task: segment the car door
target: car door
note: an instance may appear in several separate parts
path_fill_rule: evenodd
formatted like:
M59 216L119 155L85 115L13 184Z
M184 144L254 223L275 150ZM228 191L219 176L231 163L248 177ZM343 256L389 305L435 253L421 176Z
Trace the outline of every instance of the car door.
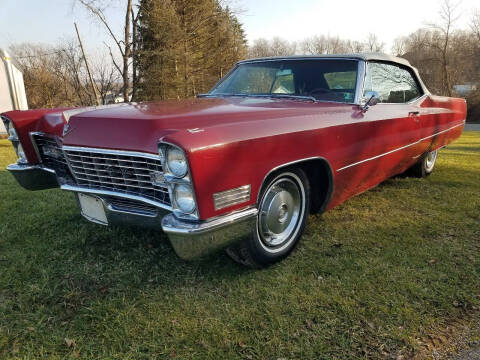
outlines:
M348 164L338 170L347 172L344 177L348 179L350 189L356 193L362 192L392 176L403 171L413 164L418 156L418 150L415 145L421 125L421 110L419 103L423 94L421 88L408 68L394 63L378 62L368 62L366 66L364 93L374 91L379 94L380 101L376 106L372 106L362 114L352 129L356 138L356 163Z

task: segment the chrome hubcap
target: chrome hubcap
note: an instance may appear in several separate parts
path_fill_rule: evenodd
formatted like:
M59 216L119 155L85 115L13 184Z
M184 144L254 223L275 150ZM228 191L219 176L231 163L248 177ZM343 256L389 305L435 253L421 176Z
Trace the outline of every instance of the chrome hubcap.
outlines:
M429 153L428 154L426 158L425 167L426 165L426 170L429 171L433 170L433 166L434 167L437 155L437 150L436 150Z
M281 246L288 242L295 231L299 220L303 201L298 186L293 180L286 178L282 178L272 184L265 194L260 205L259 228L259 234L262 241L267 247L276 247Z

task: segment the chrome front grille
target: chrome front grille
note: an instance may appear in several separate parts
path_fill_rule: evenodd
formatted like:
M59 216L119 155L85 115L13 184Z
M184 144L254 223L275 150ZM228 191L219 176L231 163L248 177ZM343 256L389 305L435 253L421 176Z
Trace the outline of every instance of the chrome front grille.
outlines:
M169 193L166 184L158 183L153 180L158 178L158 174L163 174L162 166L158 156L143 153L109 150L85 148L78 148L65 146L63 149L69 165L78 186L96 190L103 190L132 195L145 198L155 202L170 206L171 204Z
M36 150L38 156L43 166L50 169L54 170L59 178L71 179L71 173L69 169L62 150L61 144L57 138L52 136L46 135L42 133L31 133L31 138Z

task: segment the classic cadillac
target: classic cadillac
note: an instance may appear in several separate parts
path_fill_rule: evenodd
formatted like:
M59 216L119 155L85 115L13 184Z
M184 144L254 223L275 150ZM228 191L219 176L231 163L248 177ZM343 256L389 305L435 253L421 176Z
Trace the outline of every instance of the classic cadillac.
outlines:
M19 161L7 167L21 186L31 191L57 187L75 194L81 214L90 221L104 225L126 223L157 228L167 234L176 253L183 259L192 259L223 248L236 262L255 267L267 266L286 257L297 244L304 230L309 214L323 212L395 175L409 171L413 176L424 177L433 172L438 150L460 136L466 119L466 102L462 99L433 96L426 88L415 69L404 59L378 54L351 54L330 56L269 58L241 61L208 93L194 99L78 109L56 109L6 112L2 116Z

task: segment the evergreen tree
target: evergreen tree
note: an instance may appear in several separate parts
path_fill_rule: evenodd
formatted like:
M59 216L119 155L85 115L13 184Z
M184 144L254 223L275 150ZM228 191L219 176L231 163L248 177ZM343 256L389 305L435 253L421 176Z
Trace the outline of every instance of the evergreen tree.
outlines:
M208 91L237 61L245 57L246 51L246 40L242 26L228 7L222 7L218 0L142 0L140 4L138 26L138 44L139 48L137 56L139 75L139 99L163 99L192 97L200 93Z

